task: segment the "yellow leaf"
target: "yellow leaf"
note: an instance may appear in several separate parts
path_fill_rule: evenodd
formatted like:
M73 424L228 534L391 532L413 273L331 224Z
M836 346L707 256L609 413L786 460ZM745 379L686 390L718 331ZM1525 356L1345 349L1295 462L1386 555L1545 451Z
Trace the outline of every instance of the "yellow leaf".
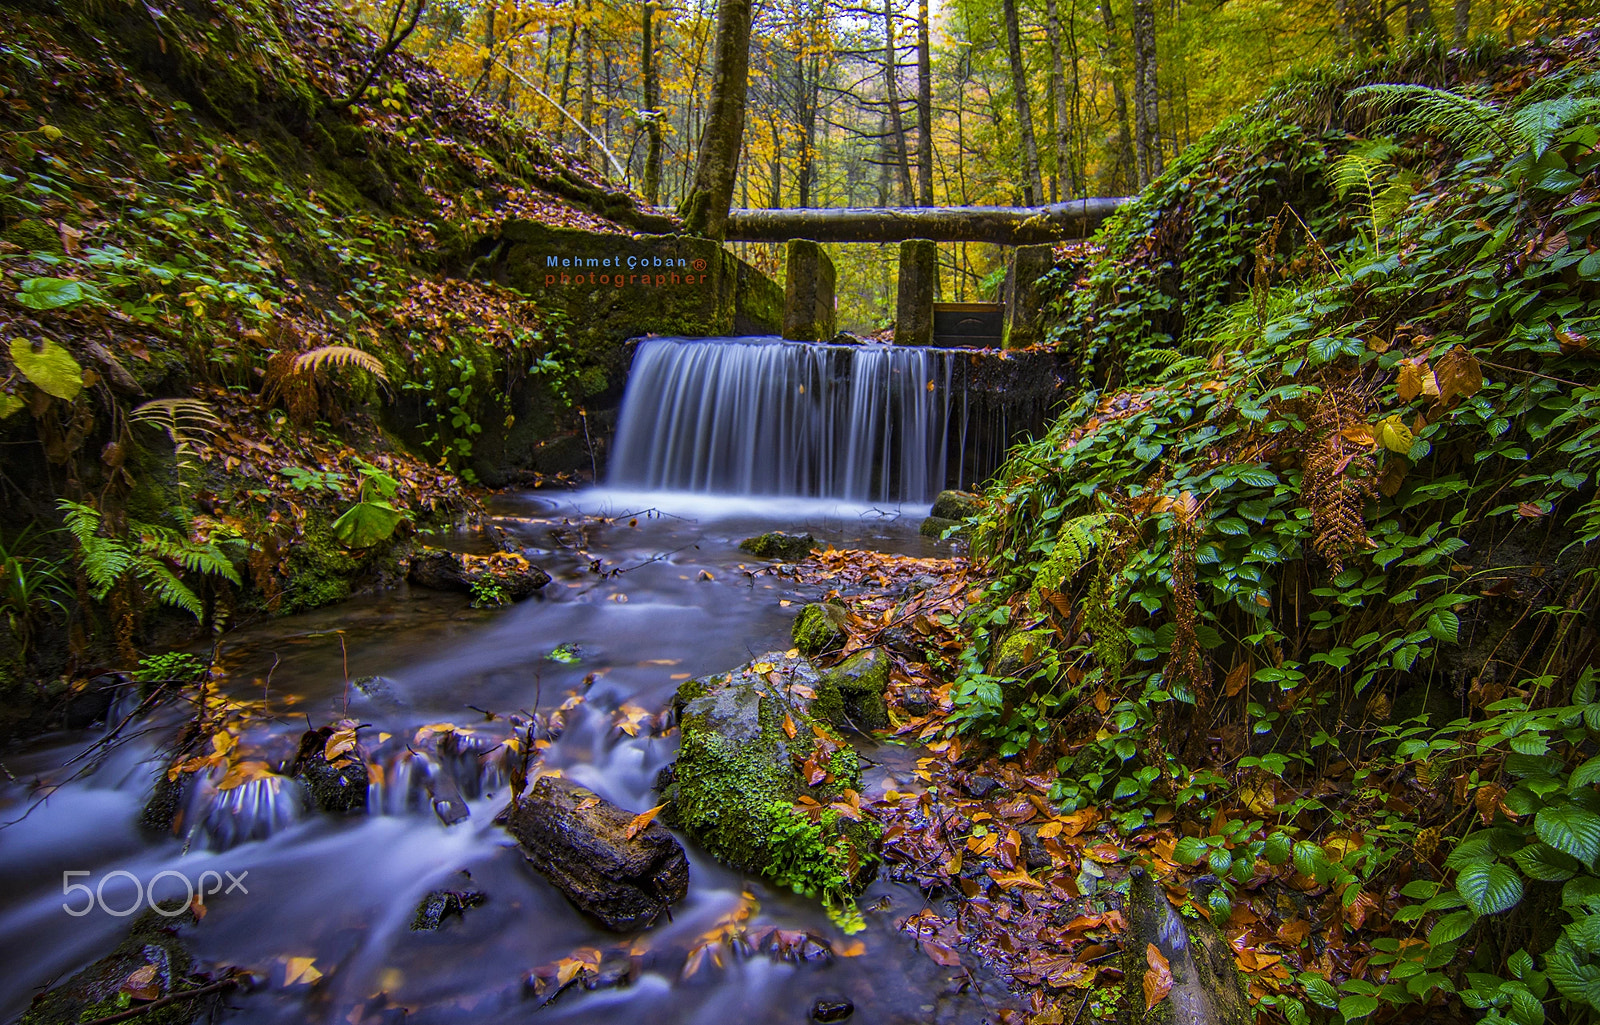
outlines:
M833 951L837 956L850 958L860 956L865 953L866 948L864 942L858 939L853 939L841 943L833 947Z
M797 734L797 729L791 717L786 713L782 722L782 728L789 739L794 739Z
M1064 827L1060 821L1053 820L1044 824L1038 829L1037 834L1038 838L1047 839L1059 835Z
M1166 998L1174 983L1168 960L1154 944L1147 943L1146 957L1148 968L1142 979L1147 1011Z
M1420 395L1434 396L1439 396L1439 382L1425 360L1417 360L1405 359L1400 362L1397 390L1402 401L1410 401Z
M640 813L631 820L625 832L625 837L631 840L648 827L666 804L662 804Z
M1389 416L1378 424L1378 435L1384 447L1396 453L1403 455L1409 453L1415 439L1410 429L1396 416Z
M768 662L757 662L752 664L751 671L758 675L765 675L774 671L778 668L774 663Z
M322 978L323 973L314 967L314 958L306 957L293 957L286 960L286 973L284 985L289 986L303 982L308 984L313 983Z

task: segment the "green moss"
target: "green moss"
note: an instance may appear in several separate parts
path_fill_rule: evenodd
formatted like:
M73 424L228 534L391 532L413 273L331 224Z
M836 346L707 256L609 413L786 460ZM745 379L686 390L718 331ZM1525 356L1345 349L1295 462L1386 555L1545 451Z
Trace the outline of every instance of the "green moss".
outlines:
M122 985L129 975L148 964L166 965L156 976L172 980L173 992L196 988L203 983L192 975L195 961L178 934L178 927L194 923L193 913L185 909L170 917L147 911L135 920L126 938L109 954L39 997L19 1020L19 1025L61 1025L94 1020L130 1009L129 999L119 993ZM148 1025L189 1025L204 1009L204 1002L178 1001L140 1016L137 1020ZM163 904L163 910L177 911L177 905Z
M792 628L792 640L803 655L811 656L839 649L845 642L845 611L841 606L819 603L812 603L803 607Z
M860 769L854 753L826 722L788 703L773 687L748 682L709 688L703 685L692 688L681 719L682 741L672 794L677 822L720 861L791 886L795 852L786 848L787 833L774 833L773 805L791 806L802 794L824 806L839 798L845 789L860 790ZM875 825L833 817L823 835L826 845L835 846L851 870L840 894L856 891L871 878L878 832ZM831 781L811 788L801 780L794 765L805 753L797 745L812 743L815 728L840 747L830 758ZM796 738L790 741L784 726L785 716L796 727Z
M1003 640L990 670L992 675L1005 678L1016 677L1029 665L1038 659L1039 655L1052 643L1055 635L1051 629L1015 630Z
M58 252L62 249L58 233L42 221L35 219L24 219L13 224L0 234L5 240L17 246L26 252Z
M839 694L845 722L863 731L886 729L889 722L883 694L888 684L890 660L882 650L874 648L855 653L823 676L825 685Z

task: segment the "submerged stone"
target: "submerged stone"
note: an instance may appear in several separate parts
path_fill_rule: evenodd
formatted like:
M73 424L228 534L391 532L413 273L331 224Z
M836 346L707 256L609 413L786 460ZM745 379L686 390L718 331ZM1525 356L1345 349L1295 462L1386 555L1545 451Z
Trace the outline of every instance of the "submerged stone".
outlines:
M724 864L759 874L804 894L840 897L860 890L874 875L878 829L870 822L858 821L829 806L839 801L851 808L846 790L860 792L860 770L855 754L829 724L842 709L837 687L802 659L773 651L729 673L687 681L678 693L682 742L666 798L673 803L675 821ZM815 812L796 812L797 804Z
M811 603L803 607L792 628L792 638L795 645L803 655L812 656L838 650L843 647L847 638L846 631L846 611L842 606L822 603Z
M817 543L810 533L792 534L781 531L772 531L745 539L739 543L739 548L759 558L788 562L805 560Z
M682 845L658 820L638 828L635 815L565 778L544 776L520 799L507 808L498 819L516 840L530 864L560 889L575 906L597 918L608 929L621 932L649 927L671 902L682 900L688 892L689 868Z
M439 931L448 917L462 917L467 909L479 906L486 900L486 895L480 891L472 890L461 891L441 889L429 893L420 902L410 927L412 931Z

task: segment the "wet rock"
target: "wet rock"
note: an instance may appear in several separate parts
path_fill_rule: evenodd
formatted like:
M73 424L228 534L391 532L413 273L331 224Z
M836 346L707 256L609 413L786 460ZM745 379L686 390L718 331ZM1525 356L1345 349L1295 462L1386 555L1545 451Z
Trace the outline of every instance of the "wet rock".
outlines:
M1015 678L1023 675L1026 671L1055 640L1054 630L1041 628L1029 630L1013 630L1004 637L990 665L990 675L1002 678Z
M64 710L63 725L68 729L84 729L98 722L105 722L119 690L132 685L133 678L127 673L108 673L94 677L70 693Z
M1123 945L1122 965L1131 1021L1139 1025L1248 1025L1256 1019L1228 943L1210 924L1202 920L1185 921L1171 905L1158 882L1141 867L1132 871L1126 915L1129 926ZM1174 985L1165 999L1146 1011L1142 984L1148 966L1147 946L1154 944L1169 963Z
M542 776L522 799L506 809L498 820L518 842L525 857L580 909L592 915L613 931L631 931L649 926L673 902L683 899L688 890L689 868L682 846L660 822L654 821L630 837L628 833L635 816L563 777Z
M353 750L330 762L325 755L327 740L334 732L333 727L326 726L316 730L309 730L302 736L298 753L288 774L298 779L306 789L313 805L325 813L340 814L365 811L369 777L366 765L361 761L358 750Z
M497 586L509 601L524 601L547 584L550 578L543 570L532 564L519 552L502 552L489 555L471 555L425 547L409 561L408 578L411 583L434 590L472 592L475 587Z
M802 654L812 656L838 650L843 646L847 638L845 627L847 613L842 606L829 603L811 603L803 607L792 628L792 640Z
M164 767L158 771L155 786L141 813L139 826L148 832L170 834L179 811L183 808L188 784L193 773L181 773L175 778L169 778L167 771Z
M1022 841L1022 853L1028 870L1048 869L1053 863L1051 856L1038 838L1038 825L1025 825L1018 828Z
M941 582L940 578L929 574L921 574L909 581L903 592L905 596L911 596L925 592L938 586Z
M924 647L924 638L911 623L905 621L900 609L896 609L892 624L884 629L879 636L879 641L893 653L909 660L922 661L927 657Z
M833 999L826 998L817 1000L813 1005L810 1014L811 1021L823 1024L840 1022L849 1018L853 1014L854 1008L853 1003L847 999Z
M927 715L937 707L938 703L934 694L925 688L917 687L910 687L904 689L900 694L900 706L908 715L915 716Z
M193 914L179 902L160 905L163 912L176 912L169 916L149 910L135 919L129 933L112 952L36 998L17 1025L59 1025L100 1019L146 1003L201 988L214 980L196 971L195 960L179 935L179 927L194 924ZM198 1019L221 993L177 1001L137 1020L178 1025Z
M957 490L946 490L939 493L931 507L930 516L953 521L962 520L979 513L985 508L985 502L981 495Z
M830 725L832 709L841 707L837 689L802 658L775 652L764 655L731 672L684 682L675 701L680 710L681 745L672 784L666 794L679 824L718 859L737 868L759 874L804 893L855 891L870 881L875 869L876 825L838 814L827 807L861 786L857 757ZM821 810L817 822L792 810L801 797L816 802ZM816 855L822 848L835 852L828 859Z
M854 653L827 673L827 679L838 692L845 722L864 732L887 729L889 722L884 696L890 669L890 658L885 650L874 648Z
M961 526L961 521L941 517L931 516L924 519L919 526L919 534L938 540L943 539L947 529ZM970 531L963 527L951 536L964 540L969 537Z
M412 931L434 932L440 929L447 918L463 916L466 910L483 904L487 896L478 890L456 890L440 889L427 894L420 902L410 927Z
M759 558L787 562L796 562L805 559L816 545L815 539L809 533L791 534L781 531L773 531L745 539L739 543L739 548Z
M977 799L983 799L988 797L1002 785L992 777L980 774L971 776L965 784L965 789L970 796Z

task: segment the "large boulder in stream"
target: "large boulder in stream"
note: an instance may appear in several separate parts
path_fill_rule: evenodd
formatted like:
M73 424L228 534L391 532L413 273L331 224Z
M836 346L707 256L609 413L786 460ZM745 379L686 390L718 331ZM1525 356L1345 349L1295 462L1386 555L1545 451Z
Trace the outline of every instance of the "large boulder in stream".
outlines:
M636 816L563 777L544 776L497 818L517 841L525 857L580 909L594 916L609 929L622 932L646 928L671 904L687 895L689 868L684 850L675 837L656 820L639 828Z
M1252 1025L1256 1018L1242 977L1236 967L1232 948L1213 926L1202 920L1186 921L1172 906L1161 886L1144 868L1133 869L1126 912L1129 928L1123 939L1122 964L1131 1024L1138 1025ZM1150 968L1149 947L1153 945L1166 960L1174 983L1166 997L1147 1010L1143 985L1145 974Z
M686 681L675 698L681 729L680 753L665 793L675 822L722 862L765 877L801 893L840 900L864 887L874 875L879 831L859 813L860 768L855 754L832 725L843 718L843 703L835 681L823 677L805 658L772 651L730 672Z
M464 554L433 548L424 548L409 561L408 581L428 589L469 593L494 588L512 602L525 600L549 583L550 577L518 552L501 552L485 555Z
M844 723L862 732L886 729L889 722L884 696L888 683L891 660L887 652L880 648L870 648L852 654L826 673L824 683L838 692Z

